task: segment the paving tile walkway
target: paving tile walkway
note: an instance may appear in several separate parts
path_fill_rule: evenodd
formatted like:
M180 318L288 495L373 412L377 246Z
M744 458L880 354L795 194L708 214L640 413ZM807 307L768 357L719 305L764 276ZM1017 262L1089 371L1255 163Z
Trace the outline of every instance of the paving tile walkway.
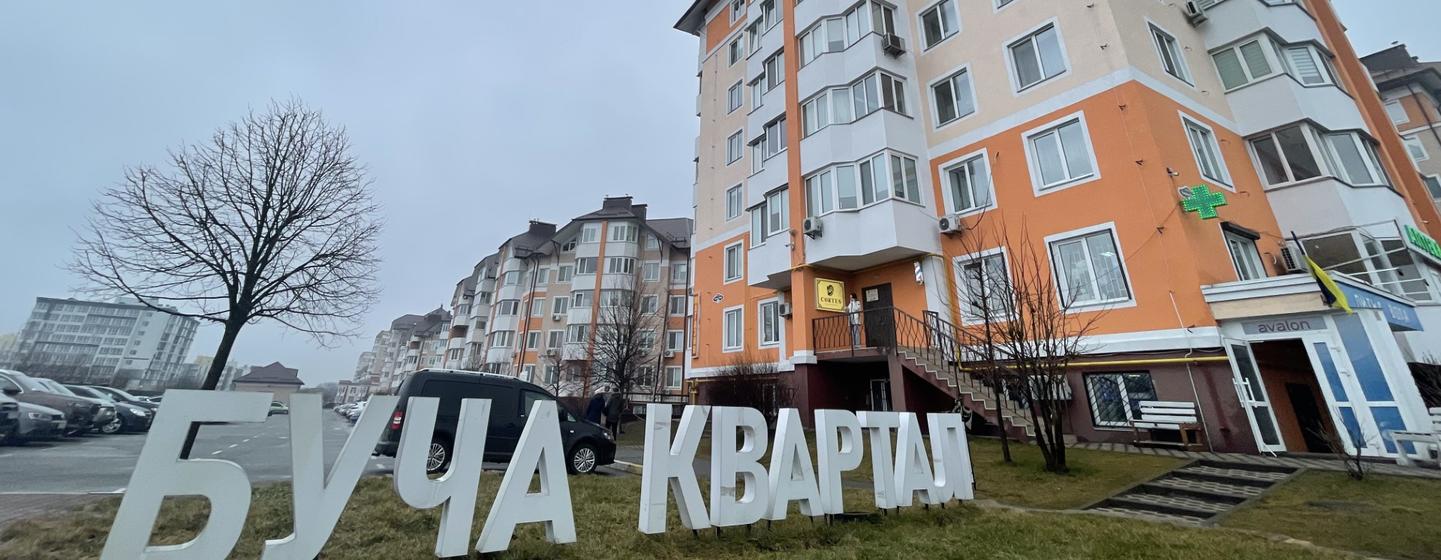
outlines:
M1328 471L1345 471L1345 465L1341 460L1321 457L1275 456L1234 453L1198 452L1162 448L1140 447L1125 443L1109 443L1088 442L1071 444L1071 448L1101 451L1175 457L1183 459L1201 459L1262 466L1277 466ZM1441 469L1430 465L1424 466L1402 467L1390 461L1384 462L1366 462L1372 474L1437 479L1441 479Z

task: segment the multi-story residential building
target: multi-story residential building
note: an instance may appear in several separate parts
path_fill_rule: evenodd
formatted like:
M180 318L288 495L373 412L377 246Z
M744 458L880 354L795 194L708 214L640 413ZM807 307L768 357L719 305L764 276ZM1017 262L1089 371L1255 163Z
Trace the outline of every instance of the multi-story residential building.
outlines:
M234 380L250 371L251 365L232 363L227 364L222 370L216 386L216 390L231 390ZM195 376L194 384L197 388L202 384L212 365L214 357L209 355L198 355L191 364Z
M478 370L485 359L483 351L490 314L490 305L495 287L498 255L494 254L486 257L476 264L471 273L458 282L451 301L453 317L448 334L449 338L442 364L444 368Z
M1441 63L1421 61L1409 53L1403 43L1365 57L1361 60L1368 68L1381 96L1387 116L1398 132L1434 203L1441 204Z
M701 402L713 377L735 363L774 363L777 383L804 415L817 408L932 410L961 402L979 410L984 391L960 373L953 388L923 361L892 350L906 327L935 340L977 323L976 310L994 307L974 288L1032 258L1072 316L1092 326L1066 380L1073 396L1065 429L1081 441L1129 441L1143 401L1195 402L1207 442L1218 451L1319 451L1309 428L1325 427L1372 456L1395 452L1388 431L1425 426L1425 406L1407 367L1438 343L1438 215L1327 0L1090 1L695 0L675 26L699 37L695 206L692 387ZM1334 275L1355 313L1323 304L1314 280L1303 273L1302 249ZM854 335L842 311L853 296L863 309ZM1012 420L1006 429L1025 434L1025 420Z
M18 349L19 337L18 333L4 333L0 335L0 367L13 369L13 363Z
M21 333L13 361L16 368L33 375L49 377L65 383L107 384L136 389L164 389L178 373L195 335L199 320L155 310L140 303L83 301L79 300L37 297L35 305Z
M378 386L371 390L392 394L398 389L409 373L428 367L439 367L448 338L446 335L453 315L442 307L422 315L408 314L394 320L386 334L387 347L383 352L385 356Z

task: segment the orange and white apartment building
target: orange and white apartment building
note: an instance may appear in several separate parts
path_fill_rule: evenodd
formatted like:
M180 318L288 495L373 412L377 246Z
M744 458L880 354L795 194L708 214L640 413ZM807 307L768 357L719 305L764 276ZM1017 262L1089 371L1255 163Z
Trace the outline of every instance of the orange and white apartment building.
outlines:
M675 26L699 38L693 290L692 396L705 403L708 379L736 362L775 363L778 383L804 415L818 408L932 410L986 405L963 379L953 388L906 354L867 351L871 340L893 340L905 324L966 325L972 305L965 278L1010 272L1013 263L1001 244L965 233L985 219L1013 243L1028 243L1075 313L1100 315L1085 357L1073 362L1068 432L1081 441L1130 441L1142 401L1195 402L1205 439L1216 451L1323 451L1312 430L1328 427L1370 456L1394 454L1391 430L1429 426L1426 405L1408 365L1441 354L1441 255L1434 251L1441 219L1327 0L695 0ZM1325 304L1293 238L1336 279L1355 313ZM840 312L853 293L863 307L860 336L853 339ZM1214 217L1182 209L1182 197L1195 197ZM1019 419L1006 429L1025 432Z

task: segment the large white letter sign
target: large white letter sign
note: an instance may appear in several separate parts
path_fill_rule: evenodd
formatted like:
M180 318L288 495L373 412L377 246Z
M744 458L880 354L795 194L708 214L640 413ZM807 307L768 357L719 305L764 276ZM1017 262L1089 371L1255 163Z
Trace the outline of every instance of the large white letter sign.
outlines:
M766 450L767 423L759 411L753 408L731 407L713 407L712 433L711 524L722 527L753 524L763 518L768 508L768 478L766 470L759 462ZM738 477L744 479L744 495L737 496ZM742 432L741 445L737 447L738 429Z
M292 459L293 533L283 538L266 541L261 559L284 559L309 560L317 557L331 534L398 400L395 396L374 396L346 441L328 476L324 472L323 436L321 426L321 395L317 393L294 393L290 400L290 443Z
M457 431L452 444L452 459L445 474L433 480L427 476L426 465L433 436L438 399L434 397L411 397L408 403L397 454L393 479L396 494L410 507L428 509L443 505L435 550L436 557L466 556L468 552L478 484L481 475L491 403L490 399L462 399Z
M876 508L887 509L896 507L894 495L895 484L893 456L891 442L891 431L900 425L899 413L890 412L860 411L858 415L860 423L868 433L870 443L873 472L873 484Z
M932 473L917 415L911 411L900 414L901 422L897 439L895 481L896 506L912 506L915 491L923 492L926 503L935 505L943 502L936 499L939 493L935 487L935 480Z
M521 523L544 522L547 541L559 544L576 542L574 519L558 419L556 402L551 400L537 400L530 411L530 415L517 444L517 448L503 478L496 497L476 545L476 550L481 553L501 551L508 548L515 526ZM540 491L534 495L528 493L531 477L539 469Z
M862 428L855 414L845 410L815 410L815 417L819 490L827 514L844 514L844 504L841 473L858 467L863 457Z
M693 465L698 446L703 436L709 410L708 406L686 406L683 412L678 434L673 443L670 438L672 406L667 404L648 404L646 413L645 452L642 470L639 531L649 534L658 534L666 531L668 488L674 491L678 510L683 526L689 529L704 529L710 526L708 516Z
M169 390L144 444L101 555L101 559L128 560L138 558L222 558L228 556L240 536L251 499L251 487L244 470L233 462L213 459L177 460L191 422L261 422L266 419L272 397L270 393ZM167 495L199 495L208 498L211 512L205 526L193 540L179 545L146 547L162 502Z
M792 407L780 410L774 446L772 445L769 478L769 520L785 520L791 500L800 500L799 510L802 515L819 516L825 514L825 510L813 469L809 451L798 411Z
M936 499L943 503L952 499L970 500L974 498L972 469L963 419L960 414L930 413L928 419L932 454L935 470Z

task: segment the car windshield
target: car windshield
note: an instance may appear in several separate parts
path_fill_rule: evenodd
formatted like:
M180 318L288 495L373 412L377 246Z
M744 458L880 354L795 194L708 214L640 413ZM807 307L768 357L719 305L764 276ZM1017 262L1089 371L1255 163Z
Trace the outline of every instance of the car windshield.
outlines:
M22 375L7 376L10 379L24 389L29 390L47 391L47 389L33 378Z

